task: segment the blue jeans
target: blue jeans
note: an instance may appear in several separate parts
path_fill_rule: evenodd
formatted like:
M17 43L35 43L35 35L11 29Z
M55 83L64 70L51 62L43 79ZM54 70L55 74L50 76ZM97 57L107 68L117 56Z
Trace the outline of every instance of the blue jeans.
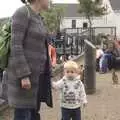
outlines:
M14 113L14 120L40 120L40 116L39 112L41 104L39 100L39 98L37 98L37 109L28 109L20 108L22 109L18 108L15 108ZM38 91L38 93L39 93L39 92Z
M14 112L14 120L40 120L40 114L37 112L40 112L34 109L24 109L16 108Z
M81 112L80 108L74 109L70 109L62 108L62 120L81 120Z

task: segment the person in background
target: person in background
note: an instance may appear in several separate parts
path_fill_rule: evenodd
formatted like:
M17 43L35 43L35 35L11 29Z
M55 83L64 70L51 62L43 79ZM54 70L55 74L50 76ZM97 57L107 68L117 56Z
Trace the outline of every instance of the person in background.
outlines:
M107 53L105 51L104 53L101 57L99 63L100 73L103 74L107 72L108 70L108 62Z
M64 68L64 75L62 79L56 82L53 82L52 85L54 89L59 89L61 93L61 108L62 116L62 120L81 120L81 106L83 105L85 107L87 103L87 100L85 91L84 86L80 79L79 72L79 68L76 62L72 61L67 61L66 63L65 61Z
M53 45L49 44L48 46L49 50L49 54L52 66L53 67L57 66L56 65L56 58L57 60L56 55L56 49Z
M42 10L47 10L48 8L48 4L49 4L48 0L21 0L25 5L17 9L13 15L11 19L11 40L10 55L8 63L7 71L8 77L7 83L8 89L8 100L9 106L13 108L14 110L14 120L40 120L40 114L39 114L41 102L45 102L49 107L52 107L52 101L51 80L51 65L49 57L48 47L48 43L46 39L47 34L48 34L45 26L44 25L43 19L40 14Z
M85 82L84 79L84 74L85 70L84 65L80 65L80 78L84 85Z
M97 47L96 50L96 71L99 71L100 67L99 69L99 65L100 59L101 57L104 53L102 49L99 48L101 47Z
M49 39L54 43L56 39L56 35L55 32L50 32L49 35Z
M107 35L107 40L110 41L114 40L112 35L108 34Z
M107 52L108 65L108 69L111 70L115 68L115 54L113 50L107 50L106 54Z
M48 46L49 54L51 62L53 68L56 66L57 62L57 58L56 49L54 43L55 39L56 39L53 32L51 34L50 32L47 39L48 41Z
M56 39L61 39L61 33L58 29L56 36Z

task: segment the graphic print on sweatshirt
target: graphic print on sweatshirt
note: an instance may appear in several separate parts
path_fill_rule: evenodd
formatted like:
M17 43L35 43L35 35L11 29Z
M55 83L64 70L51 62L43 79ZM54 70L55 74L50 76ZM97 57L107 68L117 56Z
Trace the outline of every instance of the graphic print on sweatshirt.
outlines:
M64 85L62 91L62 92L63 103L71 104L75 104L80 102L81 93L80 89L81 85L81 82L80 81L76 81L74 82L68 83L65 81L64 80Z

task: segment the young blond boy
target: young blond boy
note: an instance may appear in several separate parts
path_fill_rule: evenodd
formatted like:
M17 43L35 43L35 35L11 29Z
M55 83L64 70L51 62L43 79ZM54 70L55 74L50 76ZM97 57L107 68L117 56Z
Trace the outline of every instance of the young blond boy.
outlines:
M84 105L84 107L87 103L86 95L83 83L81 82L79 74L79 68L76 62L72 61L67 61L64 65L64 75L62 79L56 82L52 82L53 88L58 89L60 89L61 97L61 108L62 116L62 120L81 120L81 105Z

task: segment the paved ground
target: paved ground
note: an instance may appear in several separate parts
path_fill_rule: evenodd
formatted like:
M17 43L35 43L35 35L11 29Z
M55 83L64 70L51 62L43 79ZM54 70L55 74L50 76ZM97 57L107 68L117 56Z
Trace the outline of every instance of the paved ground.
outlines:
M93 95L88 95L88 105L85 110L85 120L120 120L120 86L116 87L112 85L111 74L112 73L110 73L103 75L97 74L97 90L95 94ZM59 98L59 92L55 92L54 90L53 94L54 102L54 107L55 108L51 109L45 106L47 105L42 105L41 113L42 119L43 120L60 120L60 115ZM0 113L1 117L0 120L12 120L14 119L10 119L12 114L12 112L8 110L4 112L4 114ZM117 72L117 73L119 76L120 79L120 72ZM3 118L2 116L3 114Z

